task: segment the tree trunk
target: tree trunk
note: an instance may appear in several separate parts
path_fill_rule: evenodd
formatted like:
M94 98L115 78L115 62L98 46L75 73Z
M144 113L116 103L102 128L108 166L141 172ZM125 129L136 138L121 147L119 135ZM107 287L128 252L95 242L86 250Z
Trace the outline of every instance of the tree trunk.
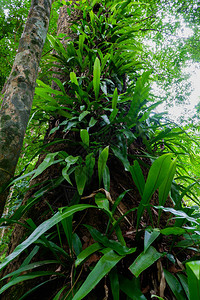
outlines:
M34 93L36 80L41 56L49 25L50 12L52 0L32 0L31 6L24 31L20 40L18 51L5 90L5 94L0 114L0 197L0 216L2 215L6 199L8 194L8 190L5 191L6 186L11 178L13 177L20 153L32 105L32 101Z

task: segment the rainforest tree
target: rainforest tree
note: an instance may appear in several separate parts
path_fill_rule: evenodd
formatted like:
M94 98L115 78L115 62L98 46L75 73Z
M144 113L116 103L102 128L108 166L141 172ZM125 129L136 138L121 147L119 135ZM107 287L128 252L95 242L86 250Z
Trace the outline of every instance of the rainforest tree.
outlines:
M193 181L190 187L178 184L182 180L188 179L181 163L184 155L193 156L192 150L184 145L191 142L191 138L180 128L175 128L171 123L163 124L162 115L154 112L155 107L160 103L151 96L150 85L156 74L150 62L144 61L142 42L147 32L155 30L160 21L154 17L163 7L155 1L144 2L120 1L83 1L63 2L60 8L60 16L58 22L58 36L52 35L47 36L53 53L45 55L46 64L43 80L38 80L32 115L32 122L46 123L49 115L49 126L45 136L44 143L38 150L40 154L35 170L24 176L33 175L30 186L22 204L10 218L0 220L4 225L16 223L7 256L0 265L3 281L0 291L3 299L35 299L39 297L45 299L123 299L150 299L152 295L174 299L196 299L199 284L193 269L199 267L198 261L194 263L198 249L198 237L199 217L195 207L191 208L182 206L182 199L198 181ZM175 174L179 181L173 180ZM23 179L23 175L15 180Z
M1 188L0 205L0 215L2 215L7 194L4 187L14 174L22 146L27 124L30 114L38 70L40 59L45 41L49 23L51 5L51 1L44 1L38 2L32 1L31 7L23 34L19 43L18 53L15 58L11 73L6 85L4 97L0 113L0 151L1 155L0 162L0 184Z

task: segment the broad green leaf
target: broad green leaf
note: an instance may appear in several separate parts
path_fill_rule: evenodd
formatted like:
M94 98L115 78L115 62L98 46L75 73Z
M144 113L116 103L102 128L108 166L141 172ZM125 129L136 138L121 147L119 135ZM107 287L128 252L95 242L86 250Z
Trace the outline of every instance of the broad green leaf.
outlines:
M83 47L85 39L85 36L83 35L79 35L79 49L82 56L83 56Z
M63 257L67 258L68 259L70 258L68 254L63 248L59 246L55 243L51 241L48 241L46 237L44 237L46 236L42 237L35 242L36 244L45 246L46 247L53 252L53 254L57 257L58 257L56 253L57 253Z
M75 170L75 179L77 187L77 188L79 195L82 195L84 190L85 186L87 180L85 167L81 166L77 166Z
M73 233L72 236L72 243L74 251L77 257L81 252L82 250L82 245L81 241L79 237L76 233Z
M56 264L59 262L55 260L47 260L45 261L41 261L33 263L19 267L16 271L12 271L14 272L8 274L1 279L0 281L1 281L7 278L18 275L23 272L25 272L29 270L31 270L38 267L48 264ZM12 278L11 279L12 281Z
M132 272L134 276L138 277L140 274L142 272L152 265L153 263L163 256L163 254L159 253L154 247L150 246L147 250L146 252L142 252L136 259L133 263L129 268L130 271Z
M98 58L95 59L95 60L93 72L93 85L95 94L95 98L97 99L99 94L100 84L100 62Z
M113 147L111 148L115 156L123 163L125 170L129 170L130 166L130 164L128 160L127 155L123 153L122 152L119 148L115 147Z
M168 228L161 229L160 232L161 234L166 235L181 235L185 233L187 231L183 228L177 227L166 227Z
M139 223L145 208L145 207L149 202L153 194L157 189L163 182L166 177L167 173L168 174L172 156L171 154L165 154L155 160L150 169L148 175L143 194L142 199L139 205L137 213L137 228L139 227Z
M34 176L31 178L33 179L39 175L46 169L50 166L63 160L59 160L55 161L55 159L56 155L60 152L54 152L56 153L51 153L47 154L47 155L43 161L36 170Z
M170 167L168 173L163 182L160 186L159 189L159 205L160 205L164 206L170 190L171 190L172 181L176 171L176 159L172 161L171 162Z
M67 95L65 89L64 85L58 78L54 77L51 79L57 84L61 91L62 91L63 95Z
M36 278L43 276L55 275L58 276L65 276L62 274L57 272L47 271L40 271L38 272L33 272L23 275L16 277L15 279L11 280L0 289L0 294L1 294L7 290L7 289L16 284L24 281Z
M200 261L193 261L191 262L186 263L186 270L188 277L189 297L190 300L196 299L200 299Z
M95 197L95 202L98 207L104 209L109 212L110 212L109 207L109 202L108 200L103 193L97 193Z
M80 136L84 145L87 145L85 146L89 147L89 134L87 130L85 129L81 129L80 132Z
M173 208L171 208L160 206L153 206L157 209L160 209L166 212L169 212L175 215L176 217L176 219L186 219L188 221L199 225L199 223L195 218L188 216L185 212L181 210L177 210Z
M140 288L139 279L135 277L134 276L132 280L130 280L122 276L120 276L120 289L130 298L128 299L137 300L147 300L145 296L142 293Z
M62 97L63 93L63 88L61 88L61 91L52 89L48 84L46 84L40 80L37 79L37 84L40 86L42 86L39 88L38 87L39 94L40 92L43 93L48 93L52 94L53 93L55 95L61 95ZM55 79L55 82L60 85L60 81L57 79ZM44 88L40 88L42 87L43 87ZM54 78L53 79L54 81Z
M188 300L190 300L189 295L189 294L188 279L185 275L177 273L177 277L179 278L179 282L180 281L182 286L184 290Z
M117 88L116 87L113 94L112 103L112 109L116 109L117 108L118 94Z
M72 226L72 220L73 216L72 215L66 218L61 221L66 237L70 250L72 251L72 235L73 231Z
M62 169L62 175L69 184L73 185L68 174L69 166L66 166L66 167Z
M83 111L79 116L79 121L82 121L83 117L84 119L85 117L86 116L91 113L88 111Z
M63 292L66 288L66 286L62 288L56 295L53 299L54 300L60 300L60 297Z
M108 166L106 164L103 174L103 182L105 190L109 192L110 188L110 174Z
M80 158L80 156L75 156L75 157L71 155L70 155L66 158L65 159L65 163L66 161L68 165L75 164Z
M104 169L105 171L106 163L108 158L109 150L109 146L107 146L107 147L103 149L99 156L98 163L98 172L99 180L99 184L100 186L102 180Z
M90 273L76 294L74 295L73 300L81 300L95 287L104 276L112 270L112 268L124 257L117 254L112 250L111 250L102 257L98 262L94 268Z
M110 114L109 121L112 122L113 122L119 110L120 109L113 109L112 113Z
M84 226L88 229L94 240L104 245L105 247L110 248L117 252L120 255L127 255L135 252L136 250L136 248L129 248L126 246L121 245L119 242L113 240L109 240L106 236L102 234L97 230L91 226L87 225Z
M93 127L97 122L97 120L95 120L92 116L89 123L89 128Z
M103 246L98 243L95 243L91 245L82 251L78 256L75 262L75 267L76 267L82 263L84 261L92 254L97 251L103 248Z
M112 213L113 215L117 207L122 200L126 194L126 193L130 191L131 190L127 190L125 191L121 194L119 195L117 199L116 199L112 208Z
M79 86L77 78L75 73L74 72L70 72L70 78L71 82L77 85L78 86Z
M95 156L94 158L93 153L91 153L87 155L85 161L85 167L86 171L87 183L89 183L92 177L94 169L95 163Z
M111 287L112 292L113 300L119 300L119 291L120 293L119 286L119 280L117 270L115 266L109 273L109 276Z
M42 235L54 226L60 222L64 219L70 216L79 211L86 210L84 209L91 208L96 208L96 206L84 204L78 204L80 205L75 205L70 207L62 208L58 209L61 210L58 212L51 218L39 225L27 239L16 247L14 251L8 256L4 259L4 260L0 265L0 270L1 270L6 266L14 259L38 239Z
M150 231L151 230L145 230L144 243L144 254L150 246L156 239L160 234L160 230L156 228Z
M144 190L145 184L145 180L140 166L137 160L135 160L133 166L131 166L130 165L129 170L132 176L134 182L141 196L142 197Z
M186 296L184 291L180 283L176 277L169 272L167 270L163 269L165 278L169 286L176 298L176 299L181 300L186 300ZM199 299L197 298L192 298L195 299Z

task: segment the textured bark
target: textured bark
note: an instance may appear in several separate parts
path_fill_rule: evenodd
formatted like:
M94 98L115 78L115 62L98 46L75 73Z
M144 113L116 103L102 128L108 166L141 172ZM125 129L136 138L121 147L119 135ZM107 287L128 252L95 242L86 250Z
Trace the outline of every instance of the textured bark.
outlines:
M11 179L14 174L19 157L31 109L40 59L42 52L48 29L52 0L32 0L31 6L23 34L20 40L17 54L6 86L6 90L0 114L0 193L0 215L2 215L7 195L4 189L9 180Z

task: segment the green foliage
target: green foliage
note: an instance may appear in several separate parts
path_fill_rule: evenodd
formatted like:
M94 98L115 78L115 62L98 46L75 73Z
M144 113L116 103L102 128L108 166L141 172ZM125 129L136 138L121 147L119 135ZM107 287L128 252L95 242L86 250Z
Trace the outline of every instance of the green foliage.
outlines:
M115 0L111 1L76 1L74 8L81 10L83 16L80 22L74 22L71 27L75 36L73 40L65 35L57 37L51 33L45 46L48 53L50 47L56 51L52 54L45 54L42 63L43 72L39 75L28 134L26 141L32 141L29 132L37 133L37 129L33 130L33 125L40 126L39 140L43 138L47 122L52 117L57 120L54 127L48 132L52 142L42 146L40 140L31 148L33 153L28 155L28 162L42 152L46 155L42 163L33 171L30 165L29 174L20 175L12 181L15 188L32 175L35 180L57 164L58 176L37 186L37 190L27 203L20 207L6 218L0 219L2 226L21 222L20 220L34 204L46 197L47 193L64 183L70 184L74 189L75 193L68 206L60 208L56 213L49 203L51 216L37 227L30 218L23 224L28 229L28 237L21 242L10 255L3 259L0 265L1 270L9 264L21 254L33 249L19 268L2 279L1 293L16 284L46 275L50 280L52 276L69 280L67 270L71 270L71 286L60 287L53 299L84 299L102 279L109 277L110 287L114 300L127 296L127 299L146 299L140 286L143 274L147 274L160 263L167 267L169 262L175 266L175 258L183 263L180 254L182 250L192 250L199 254L199 215L198 208L190 209L181 205L183 198L189 197L198 203L194 186L198 186L198 179L192 179L184 163L197 160L193 150L194 140L181 128L177 128L154 111L161 101L152 98L150 86L155 76L154 68L147 63L141 62L145 55L141 43L146 26L154 26L153 17L140 18L157 9L157 2L152 3ZM175 297L183 299L198 292L199 284L198 262L187 263L187 273L177 271L177 277L164 269L164 278ZM105 232L86 223L84 228L89 231L93 244L83 247L81 237L74 223L77 214L91 209L105 216L106 228ZM112 164L114 160L132 179L132 185L120 194L112 184ZM80 150L74 153L63 151L49 152L49 146L66 143ZM125 212L120 208L130 200L128 195L133 195L132 189L138 189L138 202L135 207L127 205ZM31 263L39 251L50 254L54 259ZM136 229L130 236L129 229L124 223L130 224L129 218L130 213L136 221ZM54 271L33 270L50 264ZM39 284L20 298L25 298L41 285ZM87 268L84 283L78 276ZM98 258L91 266L90 257L95 254ZM167 207L170 197L174 203L174 207ZM55 2L56 11L61 5L69 4ZM55 74L65 78L64 83L55 77ZM167 245L165 251L161 247L163 240ZM131 145L138 149L142 145L137 151L130 151ZM3 281L11 276L10 282ZM93 185L100 189L95 192ZM22 170L23 161L18 169ZM57 133L62 137L57 139Z

